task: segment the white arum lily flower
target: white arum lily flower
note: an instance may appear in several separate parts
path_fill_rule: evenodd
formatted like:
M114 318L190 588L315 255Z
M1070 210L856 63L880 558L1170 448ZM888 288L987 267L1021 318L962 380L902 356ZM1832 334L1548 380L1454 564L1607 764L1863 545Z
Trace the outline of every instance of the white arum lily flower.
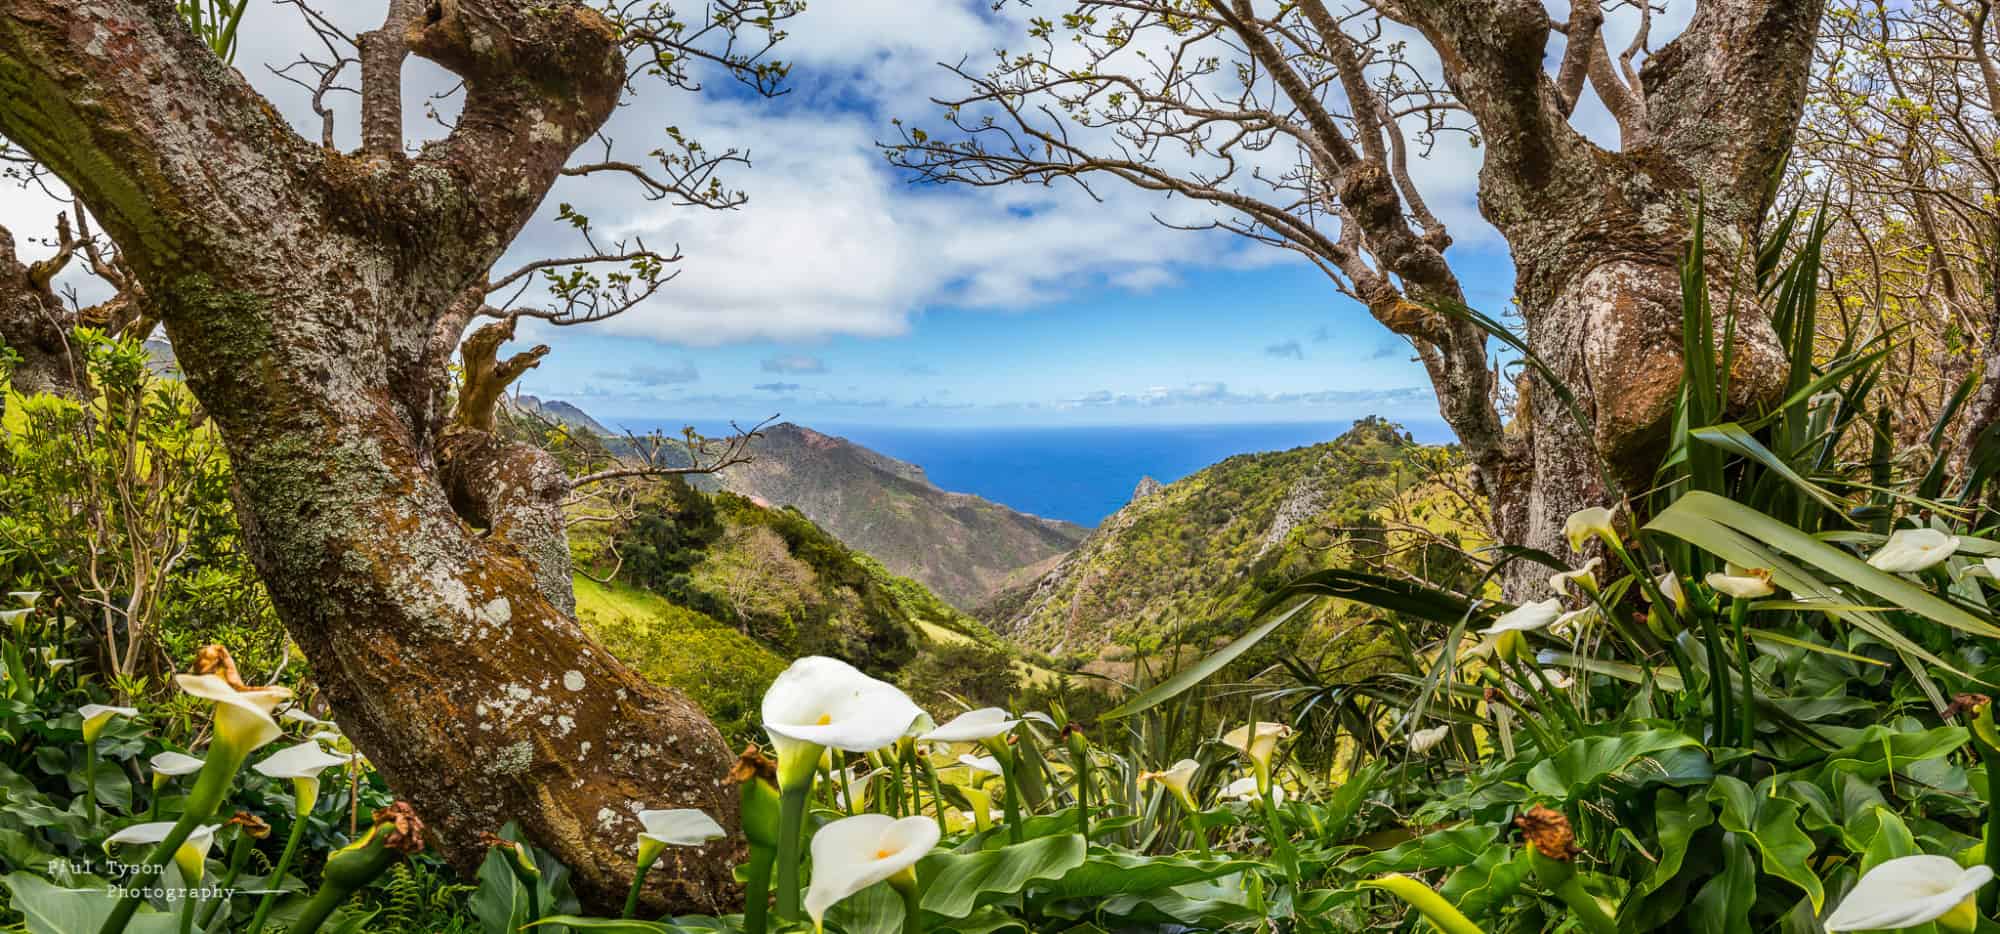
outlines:
M1564 614L1561 603L1556 597L1545 600L1525 603L1502 615L1480 632L1490 635L1496 635L1507 632L1540 630L1548 627Z
M38 648L39 656L44 666L53 674L70 665L75 664L75 659L58 657L56 648L50 647Z
M212 845L215 831L222 825L197 825L189 833L174 855L173 860L185 885L192 886L198 884L204 876L205 862ZM174 822L153 822L134 825L123 829L104 841L104 849L108 855L113 846L128 844L154 845L163 842L176 826Z
M1972 931L1975 923L1974 894L1993 878L1993 871L1983 864L1964 869L1947 856L1917 855L1887 860L1866 873L1823 923L1828 932L1865 931L1904 928L1935 921L1950 930Z
M1255 776L1246 776L1233 781L1222 790L1223 796L1247 802L1257 802L1262 798ZM1282 804L1285 799L1285 794L1282 787L1274 787L1271 792L1277 803Z
M197 675L178 674L175 681L185 693L214 702L215 739L227 745L237 756L245 756L282 735L282 730L271 715L277 705L290 698L292 691L279 685L239 690L222 677L214 674Z
M81 728L86 743L95 744L112 719L116 717L135 718L139 716L139 710L131 707L91 704L78 708L78 714L83 720Z
M921 735L918 739L926 741L951 742L986 742L1003 737L1022 721L1001 708L989 707L963 713L948 722Z
M1236 749L1250 760L1259 790L1269 789L1270 781L1270 767L1278 742L1293 733L1289 727L1278 723L1254 722L1245 726L1236 728L1222 737L1224 743Z
M8 593L9 598L17 601L27 608L33 608L42 593L41 591L14 591Z
M1546 669L1541 673L1551 686L1559 690L1565 690L1572 686L1574 682L1570 675L1561 669Z
M1569 584L1575 583L1589 593L1597 593L1597 586L1595 572L1602 563L1602 558L1593 557L1583 565L1573 570L1552 575L1549 579L1549 586L1557 595L1569 595Z
M797 660L776 678L762 699L762 720L778 754L781 789L809 784L823 748L852 752L871 752L896 743L922 712L903 692L836 659L812 656Z
M1971 570L1975 574L1981 573L2000 584L2000 557L1991 557L1983 559L1980 566Z
M934 819L923 815L896 819L882 814L864 814L832 821L817 831L811 842L813 874L803 905L818 929L823 929L824 915L833 905L877 883L888 881L906 894L906 905L916 884L914 866L939 842L940 834Z
M0 611L0 622L21 629L25 628L19 623L31 613L32 609L16 609Z
M649 868L667 846L699 846L726 835L724 829L705 812L696 809L642 810L637 816L644 829L638 836L638 864Z
M1565 521L1564 534L1572 550L1581 551L1591 537L1600 537L1608 543L1617 542L1617 535L1613 524L1614 510L1603 507L1590 507L1571 514Z
M871 785L881 770L860 771L858 765L856 768L834 773L841 778L844 804L851 808L858 807L864 799L867 788Z
M992 756L975 756L971 754L961 754L957 761L962 765L975 771L996 776L1003 775L1003 770L997 758Z
M1200 767L1199 761L1190 758L1180 760L1164 771L1144 771L1137 778L1138 784L1143 784L1150 780L1164 786L1182 802L1189 810L1198 810L1191 795L1190 784Z
M1745 569L1732 564L1727 566L1725 572L1706 574L1705 582L1711 589L1736 599L1752 599L1769 596L1776 592L1770 580L1771 569L1759 568Z
M1959 539L1936 529L1922 528L1918 529L1902 529L1892 532L1883 546L1866 560L1869 565L1883 571L1893 573L1912 573L1921 571L1942 562L1955 553L1960 543Z
M294 705L288 707L278 715L281 720L303 724L308 727L326 727L331 725L328 721L315 717L307 712L300 706Z
M1668 601L1672 603L1676 611L1685 611L1686 605L1685 594L1677 574L1670 570L1656 578L1655 583L1658 590Z
M151 757L150 763L155 774L156 785L161 776L172 777L179 777L199 772L205 764L203 759L172 751L164 751Z
M1567 634L1587 626L1602 618L1602 612L1594 603L1581 608L1562 613L1547 627L1550 632Z
M326 769L347 764L353 757L327 753L315 742L308 741L282 749L252 767L258 772L273 779L290 779L294 786L297 814L302 817L309 815L315 806L319 787L319 773Z
M1415 731L1410 734L1408 744L1411 752L1420 755L1425 754L1437 746L1445 739L1449 732L1449 725L1440 725L1429 729Z

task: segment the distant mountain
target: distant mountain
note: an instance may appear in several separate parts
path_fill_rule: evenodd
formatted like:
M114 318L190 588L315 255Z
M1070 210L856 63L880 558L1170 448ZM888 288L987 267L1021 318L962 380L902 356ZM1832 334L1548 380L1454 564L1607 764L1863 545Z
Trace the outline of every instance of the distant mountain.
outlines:
M1017 581L974 612L994 630L1019 645L1082 663L1116 654L1120 646L1154 649L1177 627L1199 641L1240 632L1267 595L1292 578L1318 569L1352 565L1359 551L1379 551L1389 536L1379 511L1418 490L1427 474L1414 468L1419 458L1449 457L1447 452L1414 444L1393 424L1369 417L1333 441L1286 451L1234 456L1170 485L1142 481L1129 504L1105 520L1083 543L1032 579ZM1315 614L1339 613L1338 601L1324 601Z
M561 400L543 400L531 395L520 395L506 398L504 403L566 426L573 430L580 430L611 437L614 433L575 405Z
M894 459L847 440L788 423L768 427L750 447L751 463L730 467L717 478L723 488L772 505L793 506L848 545L873 556L894 573L914 579L960 607L974 606L1007 582L1010 574L1067 552L1086 536L1087 530L1075 524L1028 515L968 494L946 492L931 483L920 467Z

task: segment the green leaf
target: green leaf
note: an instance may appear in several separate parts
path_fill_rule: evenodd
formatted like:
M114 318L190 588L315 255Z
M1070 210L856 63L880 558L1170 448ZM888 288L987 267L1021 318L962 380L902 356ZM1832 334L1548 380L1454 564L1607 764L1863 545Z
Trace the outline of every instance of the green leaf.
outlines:
M23 914L28 934L84 934L98 930L115 909L120 898L110 890L102 888L65 889L27 872L17 872L0 877L0 883L11 893L13 908ZM173 934L178 931L177 916L158 912L146 905L142 905L125 930L126 934Z
M1654 730L1611 736L1595 736L1571 740L1554 755L1537 763L1527 776L1527 784L1538 793L1567 801L1586 792L1609 780L1638 785L1661 783L1673 785L1704 782L1714 774L1705 749L1693 738L1674 730Z
M1083 840L1074 834L1041 838L1019 844L967 854L935 853L919 863L917 871L924 892L922 906L925 912L949 918L964 918L982 903L1020 891L1033 881L1058 879L1084 863L1087 849Z
M1780 521L1720 496L1698 491L1688 493L1648 523L1646 529L1672 535L1745 567L1759 567L1756 554L1743 554L1737 542L1717 538L1708 526L1719 526L1781 550L1849 584L1944 625L1987 638L2000 638L2000 628L1980 619L1900 577L1879 571L1857 558ZM1817 579L1802 577L1789 568L1772 568L1774 581L1794 593L1831 596Z
M1312 601L1302 601L1275 618L1258 626L1229 644L1124 703L1102 715L1105 719L1117 719L1143 711L1183 693L1228 665L1290 619Z
M1753 930L1749 924L1750 910L1755 900L1755 871L1754 862L1741 835L1726 833L1721 836L1722 871L1702 886L1689 907L1689 930L1698 934L1749 934Z
M1140 894L1213 879L1263 867L1260 861L1235 859L1201 860L1179 857L1148 857L1105 850L1090 853L1083 863L1064 873L1047 889L1054 897L1101 898L1124 894Z
M1635 886L1632 895L1636 899L1658 890L1676 877L1680 872L1691 841L1695 833L1713 822L1715 812L1709 802L1699 794L1685 796L1672 789L1661 789L1655 797L1654 817L1660 850L1658 862L1649 874Z
M548 917L524 926L524 931L540 928L546 925L562 925L577 931L603 932L603 934L684 934L687 929L661 922L592 918L569 915L557 915Z
M1747 836L1762 856L1764 872L1782 878L1800 887L1810 899L1815 913L1824 907L1825 892L1818 877L1807 864L1815 849L1813 841L1799 826L1800 804L1787 798L1754 792L1745 782L1729 776L1718 776L1710 787L1708 798L1721 804L1720 824L1727 830Z

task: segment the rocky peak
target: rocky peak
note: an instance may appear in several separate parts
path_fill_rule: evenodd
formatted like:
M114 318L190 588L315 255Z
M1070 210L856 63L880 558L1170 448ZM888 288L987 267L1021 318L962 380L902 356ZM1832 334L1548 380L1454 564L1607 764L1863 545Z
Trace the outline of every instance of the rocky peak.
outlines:
M1135 502L1155 494L1164 489L1164 485L1149 475L1143 475L1134 490L1129 502Z

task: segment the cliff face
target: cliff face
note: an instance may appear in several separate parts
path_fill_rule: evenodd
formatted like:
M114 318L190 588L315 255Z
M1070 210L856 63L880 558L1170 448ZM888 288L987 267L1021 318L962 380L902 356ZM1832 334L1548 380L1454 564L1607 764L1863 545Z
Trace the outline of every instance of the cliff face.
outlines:
M1121 645L1147 647L1176 627L1224 635L1242 628L1265 595L1297 575L1351 563L1356 549L1372 547L1384 535L1377 512L1420 480L1410 458L1437 451L1412 444L1394 425L1368 418L1334 441L1292 450L1232 457L1170 485L1141 482L1132 501L1039 577L1009 586L976 612L990 626L1017 644L1061 656L1089 660Z
M975 496L944 491L931 484L920 467L891 458L846 440L786 422L770 427L751 447L752 462L731 467L717 479L722 488L772 505L794 507L849 546L873 556L894 573L914 579L960 607L974 606L1002 586L1013 572L1063 554L1082 540L1087 530L1073 524L1020 513Z

